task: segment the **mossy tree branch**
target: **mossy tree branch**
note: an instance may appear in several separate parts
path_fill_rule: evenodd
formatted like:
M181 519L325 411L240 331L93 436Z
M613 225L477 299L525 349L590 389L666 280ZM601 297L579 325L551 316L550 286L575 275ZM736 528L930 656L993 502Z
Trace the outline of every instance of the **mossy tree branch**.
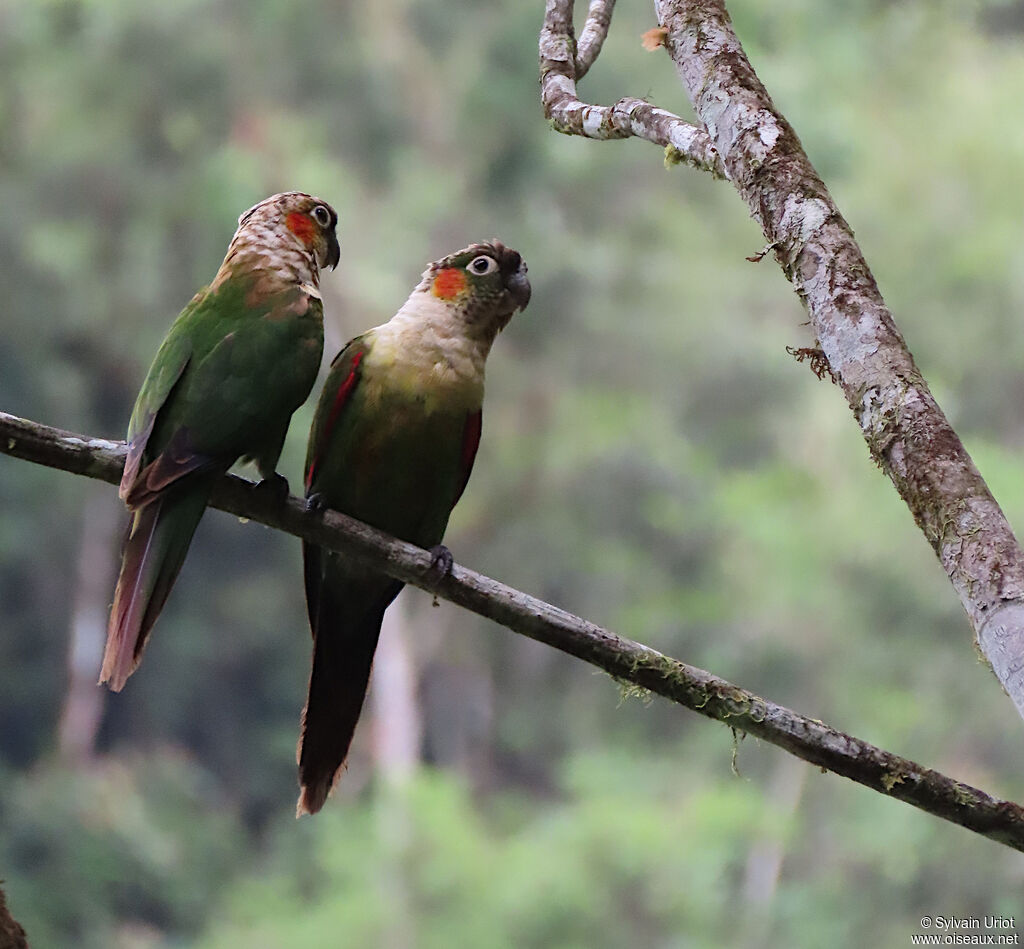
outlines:
M941 562L966 612L980 649L1020 713L1024 716L1024 555L1001 509L931 393L894 322L850 228L802 148L795 132L773 103L733 31L724 0L654 0L663 42L703 128L676 134L683 146L668 157L728 177L762 228L768 245L807 311L830 377L839 384L866 440L872 458L888 475ZM574 57L573 0L548 0L540 40L541 96L546 113L558 131L600 139L636 135L676 149L676 139L654 134L642 117L663 113L647 103L644 114L635 113L633 126L619 119L622 103L610 110L584 103L576 96L577 62Z
M212 506L341 552L391 576L434 593L510 629L593 664L619 680L633 684L780 747L802 759L1020 851L1024 851L1024 809L851 736L760 697L721 678L625 638L511 587L456 564L450 575L435 585L429 578L430 554L334 511L312 515L296 497L281 503L254 490L253 483L228 475L215 487ZM125 455L124 443L76 435L0 412L0 453L116 484L120 479Z

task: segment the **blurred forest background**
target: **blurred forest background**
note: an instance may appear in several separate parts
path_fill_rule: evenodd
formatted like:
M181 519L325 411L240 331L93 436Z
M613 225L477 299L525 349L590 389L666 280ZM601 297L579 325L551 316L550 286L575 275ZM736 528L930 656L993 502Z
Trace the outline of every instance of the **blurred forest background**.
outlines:
M474 476L446 537L457 560L803 712L1004 797L1024 800L1024 726L973 648L966 620L932 552L869 455L840 393L784 351L813 343L802 310L773 260L746 262L764 243L731 186L685 169L663 170L661 152L644 142L596 143L553 134L539 110L536 45L542 2L270 0L0 0L0 409L76 431L121 439L138 385L173 316L216 269L241 211L276 190L306 189L339 209L342 266L324 279L329 351L395 312L429 259L496 235L526 256L534 302L500 337L490 361L484 436ZM94 687L123 513L111 486L0 458L0 871L12 910L36 947L657 947L905 945L921 914L1021 914L1024 857L747 739L735 747L729 730L667 704L629 695L594 669L412 590L396 604L349 770L322 814L296 823L294 750L310 655L297 540L209 511L139 671L119 696ZM754 64L848 217L924 373L1018 531L1024 529L1024 121L1024 2L913 0L733 0L730 11ZM623 2L583 96L602 103L631 94L688 113L667 56L641 52L639 35L655 23L649 2ZM297 490L311 406L296 415L281 468Z

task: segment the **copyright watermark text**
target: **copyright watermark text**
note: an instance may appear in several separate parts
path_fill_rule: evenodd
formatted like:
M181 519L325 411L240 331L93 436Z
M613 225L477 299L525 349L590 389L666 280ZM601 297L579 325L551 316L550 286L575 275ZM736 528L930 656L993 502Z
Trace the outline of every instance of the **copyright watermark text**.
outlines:
M1020 935L1016 930L1016 917L991 915L981 916L959 916L925 915L920 918L919 924L922 931L911 935L911 945L921 946L1020 946Z

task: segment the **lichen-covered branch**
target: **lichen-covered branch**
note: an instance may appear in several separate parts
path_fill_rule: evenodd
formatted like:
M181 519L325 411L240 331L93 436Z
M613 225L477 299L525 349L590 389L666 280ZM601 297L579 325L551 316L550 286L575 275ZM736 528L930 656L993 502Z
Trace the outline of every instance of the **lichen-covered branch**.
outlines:
M769 246L805 306L831 375L842 388L875 461L887 473L938 556L965 609L981 649L1020 713L1024 716L1024 556L1003 513L921 376L848 226L789 125L754 72L732 28L723 0L654 0L659 23L665 32L665 45L723 169L764 231ZM617 131L616 119L578 101L563 49L571 47L572 0L548 0L541 46L542 94L546 109L559 109L558 130L595 138L616 137L579 128L590 124Z
M723 166L707 133L667 111L652 106L644 100L630 97L622 98L613 106L588 105L578 98L576 88L578 56L572 21L572 3L548 0L544 26L540 35L541 92L545 113L559 132L604 140L635 136L665 147L667 160L694 166L720 177L724 176ZM587 69L601 46L594 40L585 47L582 63ZM610 22L611 4L598 1L597 6ZM599 27L594 26L594 36L598 35Z
M279 502L238 477L226 476L212 493L213 506L344 553L398 579L430 591L510 629L593 664L619 680L632 683L709 717L783 748L802 759L1013 848L1024 852L1024 809L782 707L703 670L664 655L458 564L438 585L431 582L430 554L332 510L320 515L307 512L298 498ZM119 482L126 452L123 443L82 437L0 412L0 453L114 483Z

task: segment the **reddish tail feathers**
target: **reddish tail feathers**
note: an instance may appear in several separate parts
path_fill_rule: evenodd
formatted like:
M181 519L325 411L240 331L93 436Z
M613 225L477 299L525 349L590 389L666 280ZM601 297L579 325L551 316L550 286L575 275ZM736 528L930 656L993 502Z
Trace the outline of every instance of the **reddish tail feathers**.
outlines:
M176 579L186 555L193 535L205 508L211 485L192 482L185 491L163 493L134 511L123 546L121 568L108 627L107 640L99 682L107 682L113 691L120 691L128 678L137 667L149 633L159 614Z
M320 581L315 614L311 615L314 638L313 665L298 751L301 792L297 807L297 816L315 813L321 809L342 770L363 705L384 612L401 588L402 583L368 577L360 581L338 578L332 583L329 569Z

